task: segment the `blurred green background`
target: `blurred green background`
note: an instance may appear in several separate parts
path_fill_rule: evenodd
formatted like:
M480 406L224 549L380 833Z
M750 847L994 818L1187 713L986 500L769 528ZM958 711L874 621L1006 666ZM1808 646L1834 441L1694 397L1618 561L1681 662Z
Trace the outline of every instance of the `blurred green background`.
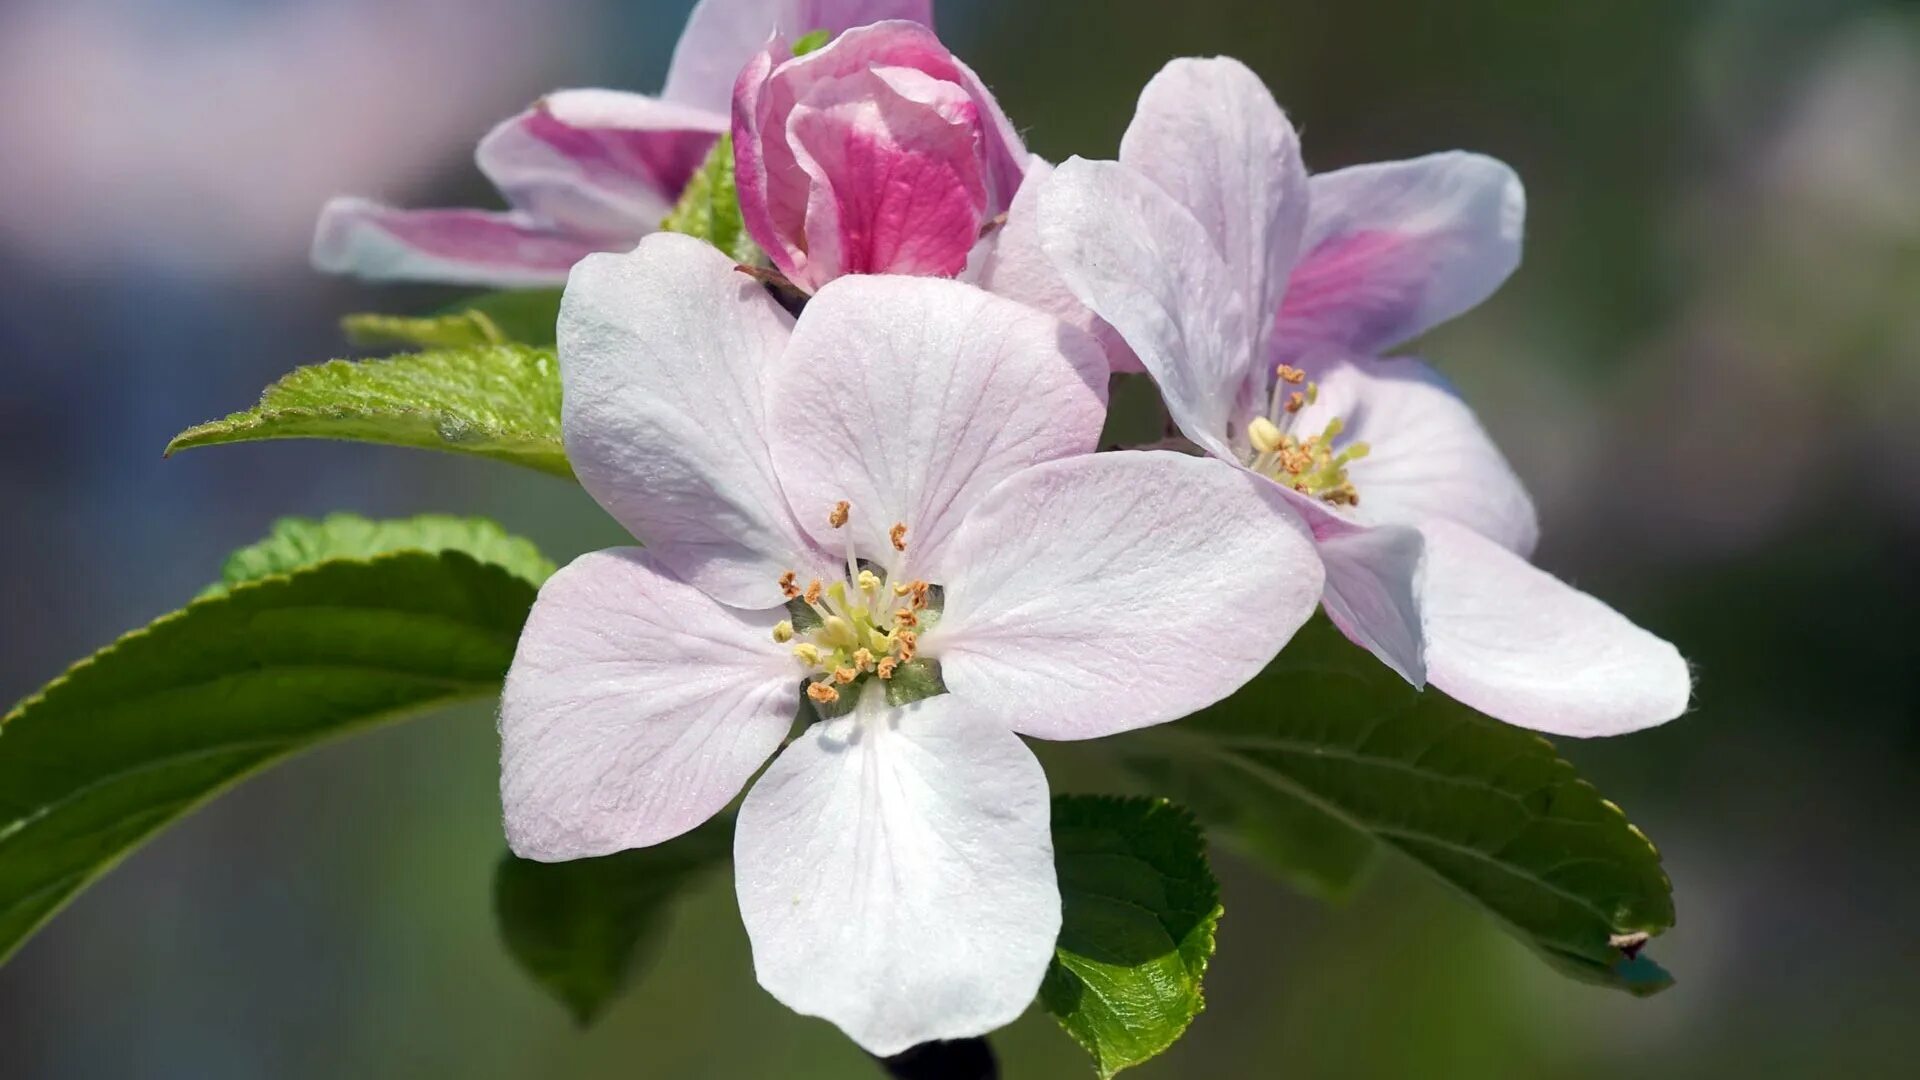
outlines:
M1345 907L1327 908L1220 854L1226 912L1204 1013L1183 1042L1136 1076L1912 1076L1911 1022L1920 1009L1920 636L1914 629L1920 520L1920 7L1867 0L1616 0L1610 3L1234 0L940 3L942 35L986 77L1038 153L1111 156L1140 85L1172 55L1232 53L1262 73L1302 130L1312 169L1467 147L1505 158L1526 179L1531 203L1526 265L1494 301L1420 344L1464 388L1533 490L1546 528L1540 560L1679 644L1699 673L1696 710L1664 730L1562 750L1664 848L1680 924L1652 948L1680 985L1644 1002L1565 981L1440 887L1391 859ZM354 190L414 205L489 202L468 155L488 124L556 85L657 88L687 4L565 0L8 0L0 14L0 477L6 611L0 697L23 697L74 659L185 600L276 516L333 510L490 513L562 559L620 536L577 488L499 466L357 446L282 444L158 456L175 430L242 406L288 367L342 352L333 321L344 310L421 310L450 294L323 280L303 262L313 214L327 194ZM481 709L403 725L325 749L250 783L138 852L0 969L0 1074L9 1077L828 1077L876 1075L829 1025L788 1014L758 989L726 879L687 897L645 980L583 1033L508 962L493 931L488 883L501 846L491 717ZM1082 1054L1041 1015L994 1036L1008 1077L1088 1076Z

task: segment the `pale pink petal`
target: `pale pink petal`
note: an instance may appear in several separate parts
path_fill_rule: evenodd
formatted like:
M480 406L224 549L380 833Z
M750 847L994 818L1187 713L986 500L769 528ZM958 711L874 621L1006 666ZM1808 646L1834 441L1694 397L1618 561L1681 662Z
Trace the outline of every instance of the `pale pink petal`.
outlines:
M1312 613L1322 593L1322 570L1305 527L1287 507L1276 486L1232 465L1167 451L1122 452L1077 457L1031 468L1002 483L966 519L953 540L944 614L922 637L923 652L938 659L950 694L976 704L1024 734L1051 739L1092 738L1180 718L1227 696L1264 667Z
M1379 359L1354 356L1306 362L1308 376L1318 382L1318 401L1295 415L1295 430L1307 433L1321 432L1335 416L1345 424L1335 448L1365 442L1370 452L1347 467L1360 499L1349 515L1362 522L1414 526L1436 517L1460 523L1526 557L1539 539L1534 505L1514 472L1471 411L1439 372L1412 358Z
M734 851L737 894L761 986L794 1011L830 1020L870 1054L891 1055L923 1042L980 1035L1013 1021L1031 1003L1052 958L1062 912L1053 862L1047 784L1039 764L1014 733L950 694L896 710L863 706L860 714L814 725L777 758L748 794L739 813Z
M1460 525L1432 520L1420 528L1426 542L1426 567L1421 595L1430 681L1450 696L1499 720L1550 734L1586 737L1620 734L1668 722L1686 710L1692 688L1688 665L1672 645L1640 628L1607 605L1536 568L1504 547Z
M932 0L700 0L693 9L675 48L662 95L666 100L726 115L734 83L749 59L766 46L770 37L780 38L783 48L802 35L822 29L838 34L850 28L887 20L905 20L933 26Z
M320 216L310 256L315 269L378 281L429 281L497 288L556 286L565 283L570 267L591 252L623 248L632 242L615 237L582 235L562 230L521 213L458 209L401 210L362 199L347 197L329 200Z
M556 91L529 109L497 125L480 143L475 157L481 169L516 209L581 232L623 236L632 241L656 229L727 125L726 113L702 111L636 94L600 89Z
M563 430L570 461L583 486L669 570L725 603L758 608L782 603L777 579L788 568L809 576L831 565L810 546L794 522L775 476L768 447L765 380L787 342L793 321L761 286L712 246L687 235L660 233L645 238L631 254L594 256L574 269L557 323L563 395Z
M1056 169L1040 194L1040 229L1042 248L1077 298L1116 330L1155 379L1173 418L1188 438L1220 457L1233 460L1232 441L1248 415L1240 394L1256 364L1248 348L1247 314L1227 267L1199 222L1166 192L1143 175L1117 163L1070 159Z
M1294 355L1328 344L1372 354L1403 342L1479 304L1493 293L1519 263L1525 208L1524 191L1518 177L1502 162L1476 154L1452 151L1406 161L1362 165L1312 177L1312 206L1300 261L1294 270L1276 328L1275 345Z
M795 661L770 635L778 611L754 614L726 608L665 572L647 553L628 547L588 554L559 571L543 587L526 623L501 697L502 796L507 837L516 855L548 862L588 857L659 843L692 829L724 807L780 743L794 720L801 674Z
M924 276L957 275L979 235L987 197L977 153L977 107L960 87L907 68L876 68L816 83L788 117L787 138L800 167L811 180L805 228L809 249L784 268L794 283L810 291L843 274L891 273Z
M1402 526L1365 526L1352 524L1329 513L1316 513L1302 496L1293 501L1310 519L1327 577L1323 605L1329 617L1341 631L1415 686L1423 686L1429 676L1422 633L1418 591L1423 545L1418 531Z
M997 482L1031 464L1093 450L1105 416L1106 362L1091 338L1040 312L955 281L887 276L842 278L830 284L810 301L772 383L770 402L774 456L780 479L804 527L828 550L842 550L849 536L858 554L890 566L899 563L888 534L895 522L906 525L907 562L916 576L938 575L945 567L944 548L963 515ZM827 521L834 504L851 503L851 523L838 532Z
M1042 249L1039 225L1040 195L1054 168L1037 155L1031 157L1021 186L1008 210L1005 223L982 240L964 278L998 295L1035 307L1094 335L1099 340L1114 372L1141 372L1145 370L1120 335L1079 300Z
M1308 212L1307 178L1296 133L1260 78L1237 60L1181 58L1168 63L1144 88L1132 121L1121 142L1119 162L1151 178L1200 222L1225 262L1246 306L1254 315L1249 321L1252 356L1266 356L1267 313L1277 310L1299 247Z

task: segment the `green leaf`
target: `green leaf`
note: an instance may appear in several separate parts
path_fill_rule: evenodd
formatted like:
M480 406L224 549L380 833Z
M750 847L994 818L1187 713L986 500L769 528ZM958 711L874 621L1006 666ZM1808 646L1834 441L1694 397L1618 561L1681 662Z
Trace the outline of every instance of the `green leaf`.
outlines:
M342 331L351 343L361 346L399 345L426 348L461 348L484 345L516 343L535 346L554 346L562 291L558 289L533 289L491 292L464 299L430 316L404 316L380 313L353 313L341 318Z
M731 850L732 818L718 817L692 832L661 845L601 857L545 864L505 854L496 868L493 903L502 939L519 966L566 1007L578 1024L586 1026L633 981L659 936L671 903L681 890L727 860Z
M1060 795L1052 801L1052 828L1063 907L1063 924L1054 960L1041 986L1041 1002L1091 1055L1102 1078L1156 1056L1174 1043L1204 1006L1201 980L1214 948L1214 933L1222 911L1198 822L1185 810L1163 800Z
M420 352L367 361L338 360L298 369L268 388L255 408L183 431L167 447L166 454L194 447L288 438L327 438L473 454L571 478L561 438L559 368L553 350L512 344Z
M764 257L747 232L740 211L735 178L733 149L730 134L723 134L698 170L694 173L675 207L662 222L662 230L694 236L709 242L738 263L753 266L764 265Z
M1306 804L1398 849L1477 902L1563 971L1636 993L1653 993L1670 981L1614 942L1659 934L1675 922L1670 886L1656 848L1539 736L1490 719L1434 690L1419 692L1347 640L1324 618L1315 618L1261 675L1232 697L1181 722L1127 736L1114 744L1128 764L1149 778L1182 776L1181 790L1209 789L1226 799L1240 799L1243 814L1256 818L1275 801Z
M258 579L292 572L331 559L367 559L399 551L461 552L481 562L497 565L537 585L556 569L530 541L510 534L488 519L432 515L396 520L374 520L347 513L334 513L320 520L287 517L276 522L267 538L231 553L222 567L222 581L208 590L209 595Z
M817 29L803 35L796 39L792 47L792 55L796 57L804 56L823 47L831 41L833 36L832 32L826 29Z
M230 586L134 632L80 663L0 719L0 960L4 958L79 891L149 836L255 771L325 740L450 703L490 699L497 693L539 582L517 547L488 536L471 553L457 547L444 519L426 519L419 550L405 550L402 524L372 525L381 554L343 558L322 550L317 561L298 567L260 549ZM305 523L310 529L350 534L349 526ZM249 578L270 563L279 573Z

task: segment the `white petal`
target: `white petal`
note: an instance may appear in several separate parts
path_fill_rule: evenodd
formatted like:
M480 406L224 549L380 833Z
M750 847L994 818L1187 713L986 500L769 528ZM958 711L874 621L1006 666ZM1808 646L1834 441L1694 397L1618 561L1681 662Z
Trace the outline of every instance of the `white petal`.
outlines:
M1116 163L1070 159L1056 169L1040 196L1040 232L1042 247L1078 299L1115 329L1158 383L1170 413L1188 438L1220 456L1230 458L1229 429L1243 419L1241 392L1256 364L1249 347L1248 316L1230 272L1200 223L1169 194L1143 175Z
M1322 571L1305 528L1274 485L1234 466L1204 458L1162 451L1101 453L1032 468L1003 483L967 519L954 539L944 615L923 637L925 652L939 659L950 692L987 708L1022 733L1050 739L1090 738L1177 719L1225 697L1262 669L1312 613L1321 593Z
M1298 136L1260 78L1238 60L1183 58L1169 62L1143 89L1133 120L1122 138L1118 160L1154 180L1202 224L1226 263L1247 307L1259 315L1250 321L1253 356L1264 357L1267 320L1279 307L1308 216L1308 178L1301 160Z
M1562 582L1499 545L1459 525L1435 520L1422 527L1427 553L1422 599L1430 681L1449 695L1497 719L1533 730L1578 737L1620 734L1667 722L1685 711L1692 687L1687 665L1674 646L1640 628L1602 602Z
M1311 181L1311 212L1301 254L1282 307L1275 343L1283 350L1300 353L1326 343L1369 354L1397 345L1479 304L1496 290L1519 264L1525 209L1524 189L1514 171L1494 158L1451 151L1406 161L1368 164L1314 176Z
M1351 515L1364 522L1413 526L1435 517L1460 523L1526 557L1539 539L1534 506L1515 473L1471 411L1440 373L1416 359L1349 357L1326 364L1308 363L1309 376L1319 383L1318 401L1295 416L1295 429L1309 433L1321 431L1337 415L1346 425L1335 446L1366 442L1371 452L1347 467L1360 499Z
M508 843L520 856L549 862L598 855L655 844L688 831L721 810L785 737L796 711L801 673L794 658L772 641L771 628L780 612L748 613L724 607L663 571L648 554L631 548L590 553L562 569L543 586L522 635L501 699L502 795Z
M773 384L771 407L775 456L780 478L804 526L833 551L846 542L826 519L838 500L852 503L850 534L859 555L894 566L888 532L894 523L906 524L907 562L917 577L942 574L942 551L962 515L996 483L1030 464L1093 450L1104 419L1107 364L1093 339L1043 313L956 281L890 276L852 276L833 281L809 302Z
M1411 528L1396 526L1362 526L1329 521L1330 515L1314 516L1319 553L1326 570L1325 608L1336 627L1418 688L1428 677L1421 626L1418 586L1423 547L1420 533Z
M764 379L786 343L792 321L767 292L713 247L689 236L654 233L629 254L590 256L572 272L557 326L563 386L563 427L569 459L586 490L675 574L726 603L758 608L780 604L779 576L789 568L808 576L831 564L811 548L794 523L776 481L768 450Z
M738 815L735 848L737 891L759 981L774 997L797 1012L830 1020L867 1051L885 1057L926 1041L981 1035L1016 1019L1032 1000L1052 957L1062 915L1053 864L1047 784L1038 762L1014 734L949 694L895 710L864 703L859 714L813 726L778 757L749 793Z

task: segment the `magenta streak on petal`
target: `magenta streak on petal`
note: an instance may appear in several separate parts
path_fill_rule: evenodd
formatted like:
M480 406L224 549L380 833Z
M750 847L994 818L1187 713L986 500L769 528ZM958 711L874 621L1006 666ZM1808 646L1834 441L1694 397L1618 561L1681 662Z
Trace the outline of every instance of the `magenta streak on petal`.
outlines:
M543 109L535 109L526 122L528 133L550 146L576 166L586 180L611 188L641 186L660 194L670 203L675 200L718 139L714 132L693 130L626 130L577 128L562 122Z
M564 274L577 261L593 251L615 249L618 243L596 243L592 239L509 222L501 215L475 209L410 210L383 217L377 225L402 243L430 256L466 263L498 263L539 270L552 270Z
M1293 352L1313 344L1339 344L1365 353L1394 343L1390 339L1418 299L1436 265L1435 253L1417 237L1388 230L1364 230L1329 239L1313 249L1294 267L1276 324L1275 346L1283 352Z

